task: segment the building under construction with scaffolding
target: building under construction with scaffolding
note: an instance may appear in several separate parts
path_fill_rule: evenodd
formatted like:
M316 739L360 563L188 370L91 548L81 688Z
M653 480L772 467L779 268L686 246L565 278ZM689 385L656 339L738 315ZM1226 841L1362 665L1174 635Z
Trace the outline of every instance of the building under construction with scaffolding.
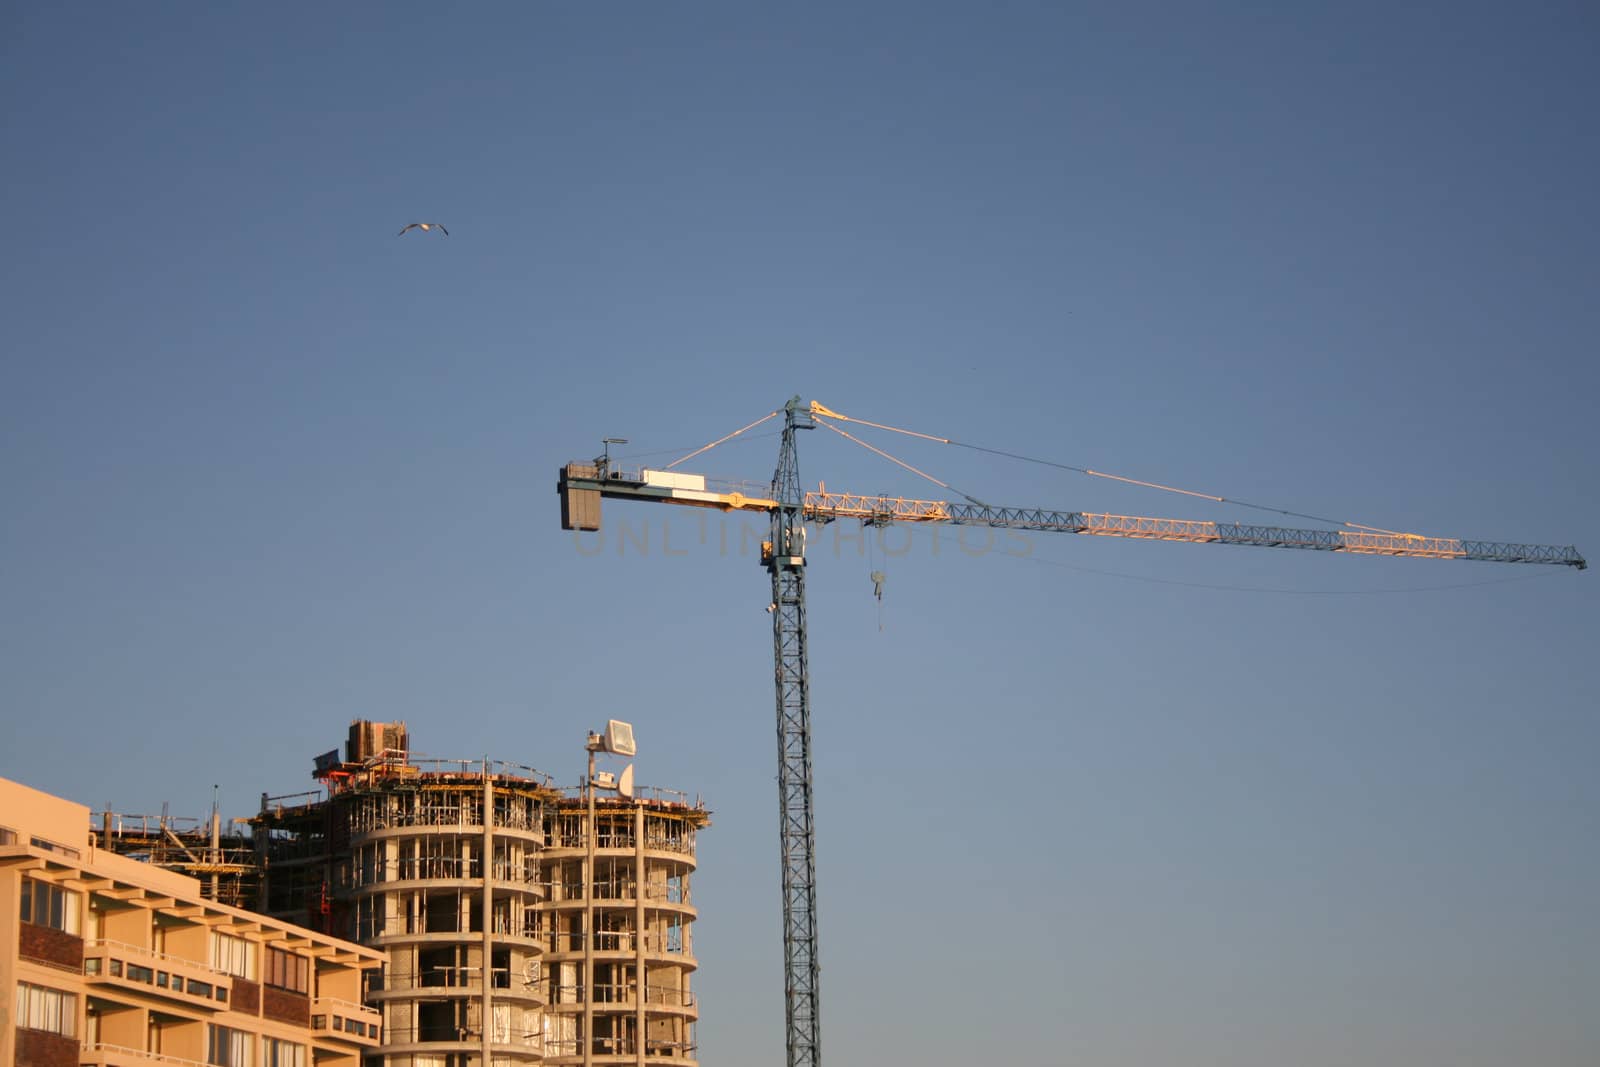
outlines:
M165 809L160 815L114 813L109 808L95 815L92 831L97 847L196 878L204 899L246 909L259 910L259 866L252 839L230 826L225 829L219 812L215 807L207 820L171 817Z
M697 832L709 823L706 807L683 794L630 788L591 770L579 788L562 788L534 768L497 761L413 759L405 724L356 721L345 746L315 758L318 792L264 797L248 833L224 832L216 811L207 827L105 813L96 829L104 847L199 876L213 897L385 950L386 966L370 983L365 999L384 1014L383 1062L394 1067L475 1067L537 1063L563 1065L696 1063L692 883Z

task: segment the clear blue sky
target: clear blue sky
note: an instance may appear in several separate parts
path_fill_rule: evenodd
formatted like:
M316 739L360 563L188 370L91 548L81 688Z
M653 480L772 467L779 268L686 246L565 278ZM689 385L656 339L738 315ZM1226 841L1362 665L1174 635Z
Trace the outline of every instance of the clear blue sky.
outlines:
M0 18L0 116L7 204L0 323L0 774L97 806L203 815L217 782L226 815L249 815L260 792L296 792L353 717L407 720L424 753L524 761L576 782L585 732L614 716L637 724L640 781L699 792L715 811L696 885L704 1063L781 1063L782 1009L770 634L764 572L697 517L610 504L601 552L587 556L557 525L556 468L619 435L640 462L671 459L802 394L848 413L1005 450L1389 529L1575 546L1600 556L1595 344L1600 332L1600 18L1589 4L680 4L8 4ZM901 555L867 557L835 530L815 539L810 590L825 1050L830 1065L919 1065L1591 1067L1600 1060L1596 577L1568 570L1037 536L1016 554L970 555L921 533ZM879 434L874 442L994 503L1247 520L1273 517ZM801 441L804 481L923 496L934 488L822 430ZM769 479L777 440L758 436L689 465L713 476ZM410 221L442 221L451 236L395 233Z

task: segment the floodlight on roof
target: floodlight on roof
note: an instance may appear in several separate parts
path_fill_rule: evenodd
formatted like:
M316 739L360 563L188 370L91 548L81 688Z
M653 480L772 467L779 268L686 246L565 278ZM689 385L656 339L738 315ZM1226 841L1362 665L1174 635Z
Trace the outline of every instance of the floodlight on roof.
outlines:
M617 720L608 720L603 740L604 750L611 754L623 756L632 756L636 754L636 748L632 724Z

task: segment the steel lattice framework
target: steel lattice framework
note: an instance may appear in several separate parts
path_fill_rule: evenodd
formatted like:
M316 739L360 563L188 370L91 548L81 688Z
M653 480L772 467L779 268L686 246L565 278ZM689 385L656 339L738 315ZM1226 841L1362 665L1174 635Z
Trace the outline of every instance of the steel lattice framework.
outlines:
M820 1063L820 1012L810 726L810 708L804 578L805 519L794 436L796 430L814 427L797 397L785 407L786 420L779 460L772 483L771 540L763 546L763 561L771 574L778 755L779 822L781 853L786 1011L787 1067L817 1067Z
M805 518L822 523L841 518L855 518L872 523L937 523L1166 541L1290 548L1358 554L1565 565L1583 568L1587 564L1574 547L1459 539L1383 531L1286 528L1266 525L1008 507L844 493L807 492L804 501Z

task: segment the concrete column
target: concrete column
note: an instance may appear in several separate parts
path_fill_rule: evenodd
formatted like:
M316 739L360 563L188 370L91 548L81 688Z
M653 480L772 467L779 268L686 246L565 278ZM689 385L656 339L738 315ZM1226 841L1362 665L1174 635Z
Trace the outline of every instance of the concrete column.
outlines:
M646 1060L646 964L645 939L646 905L645 896L648 886L647 864L645 846L645 818L643 805L635 800L634 815L635 859L635 925L634 948L636 975L636 1067L644 1067Z
M482 861L481 919L482 933L482 955L481 1047L482 1067L492 1067L493 1005L492 989L493 903L494 818L493 785L488 759L486 755L483 762Z
M585 910L584 915L584 966L583 1061L584 1067L591 1067L593 1053L594 955L594 891L597 835L595 799L594 795L595 753L596 749L592 740L588 752L588 768L584 787L587 799L586 852L584 871Z

